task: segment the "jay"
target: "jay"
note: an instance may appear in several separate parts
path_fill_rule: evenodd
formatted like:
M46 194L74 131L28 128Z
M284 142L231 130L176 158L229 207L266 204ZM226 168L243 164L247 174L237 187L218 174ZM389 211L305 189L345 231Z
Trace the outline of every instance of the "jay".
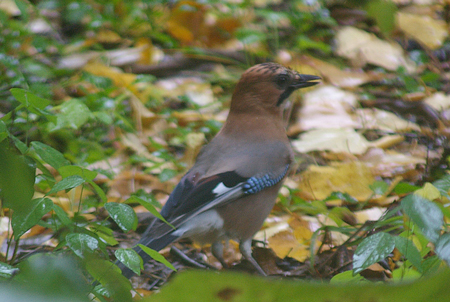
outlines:
M252 256L251 245L252 237L260 228L273 207L279 190L284 179L293 166L293 153L285 129L283 118L283 103L295 90L317 84L320 77L301 74L276 63L263 63L253 66L243 73L234 90L228 117L222 128L209 144L201 150L194 165L182 178L171 194L161 211L161 215L176 228L175 229L157 218L152 222L142 236L138 243L158 251L175 241L188 237L201 244L211 243L212 254L226 267L223 257L223 242L232 239L238 242L242 254L255 268L261 275L266 274ZM150 257L139 248L134 247L144 261L148 261ZM133 275L132 271L119 264L127 278Z

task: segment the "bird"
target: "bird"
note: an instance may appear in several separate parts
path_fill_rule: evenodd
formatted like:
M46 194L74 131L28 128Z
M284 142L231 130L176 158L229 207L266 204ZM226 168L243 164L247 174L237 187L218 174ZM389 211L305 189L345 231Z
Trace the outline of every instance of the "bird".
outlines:
M283 103L295 90L316 85L321 78L314 75L301 74L278 63L269 62L255 65L244 72L236 85L232 96L229 113L223 127L209 143L201 149L193 166L181 179L170 195L160 213L171 225L155 218L142 235L138 243L157 251L182 238L189 238L201 244L210 243L212 253L224 267L228 267L223 257L223 243L232 240L238 241L240 252L261 275L267 275L252 256L251 244L253 236L261 227L274 206L279 191L285 178L293 168L294 156L287 136L283 119ZM145 262L151 258L137 245L133 248ZM123 275L128 278L135 274L119 261Z

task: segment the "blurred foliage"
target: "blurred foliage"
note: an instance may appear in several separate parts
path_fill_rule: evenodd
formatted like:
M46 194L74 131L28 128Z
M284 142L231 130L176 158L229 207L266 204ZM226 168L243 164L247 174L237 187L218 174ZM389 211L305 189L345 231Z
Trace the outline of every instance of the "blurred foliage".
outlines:
M90 292L103 302L106 295L117 301L131 301L130 284L109 260L111 247L118 244L113 231L136 231L137 218L132 206L139 204L157 216L160 203L155 193L137 189L125 202L109 195L118 177L114 159L126 153L127 157L121 164L144 170L159 186L156 192L166 192L188 167L198 148L220 130L222 121L202 117L202 110L210 106L217 112L226 107L238 72L231 67L230 72L216 71L202 74L212 86L217 102L211 105L198 105L188 93L175 97L166 95L156 86L157 76L124 74L113 67L107 51L147 45L151 57L160 52L180 52L196 57L205 55L208 49L226 49L227 43L242 43L247 66L264 59L272 59L282 52L309 54L344 67L349 63L333 54L335 29L349 21L335 12L348 13L363 28L372 28L378 35L393 39L395 18L398 7L391 1L348 1L342 4L323 1L166 1L145 0L121 1L92 0L78 1L45 0L32 2L17 0L10 3L15 12L0 8L0 189L2 215L10 218L13 233L6 240L6 254L3 250L0 265L1 300L43 300L86 301ZM334 192L323 200L304 201L297 189L290 188L288 195L280 196L279 207L288 212L299 212L309 215L323 215L335 222L333 226L322 223L311 237L310 264L313 269L319 237L332 231L350 236L344 244L351 248L358 245L355 251L352 277L346 272L337 275L335 280L361 281L360 272L398 251L400 255L393 270L393 280L430 275L446 262L450 263L450 242L447 223L450 213L446 205L450 184L449 176L441 176L430 184L399 182L392 189L386 181L378 180L371 185L372 197L392 193L405 198L376 222L361 226L349 225L347 219L353 209L368 206L369 200L360 202L346 192ZM408 53L410 59L422 69L422 73L411 73L400 66L393 77L386 69L369 67L385 76L381 82L387 90L379 91L380 82L367 83L359 92L362 100L372 100L387 93L399 98L444 87L447 83L440 70L429 64L448 54L447 43L432 56L424 47L412 46ZM57 244L51 253L33 255L23 260L18 254L21 237L35 227L50 229ZM142 144L145 150L132 148L123 142L123 137L142 131L142 126L161 119L166 126ZM61 60L73 55L85 55L96 51L98 56L79 59L108 66L106 75L95 69L61 67ZM137 273L142 267L142 261L130 250L118 249L115 256ZM411 299L425 299L438 290L447 273L425 280L423 287L434 279L438 282ZM302 293L313 292L315 301L323 301L328 294L320 295L313 285L299 284ZM247 289L225 289L218 298L247 294ZM172 285L185 295L190 276ZM349 290L357 297L366 295L363 289L339 289L343 295ZM201 134L198 147L189 140L192 133ZM152 113L138 119L136 112L145 109ZM396 294L400 297L407 296L412 284ZM245 281L259 286L259 280L241 276ZM329 206L329 201L343 200L345 205ZM223 280L214 281L221 285L234 280L225 276ZM159 262L170 264L153 253ZM170 294L168 287L159 298ZM93 165L105 161L107 167ZM212 62L222 62L218 55ZM144 107L136 108L136 101Z

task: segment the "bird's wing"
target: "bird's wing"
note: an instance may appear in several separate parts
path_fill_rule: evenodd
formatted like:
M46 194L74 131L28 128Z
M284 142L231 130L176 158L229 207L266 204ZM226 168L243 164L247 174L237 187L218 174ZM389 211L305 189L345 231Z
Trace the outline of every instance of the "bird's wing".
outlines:
M222 206L245 195L254 194L268 187L275 185L283 179L289 168L288 163L279 176L271 173L249 177L244 177L240 175L235 171L229 171L220 173L201 179L197 182L193 181L193 175L195 171L191 170L183 177L170 196L160 214L176 228L186 221L210 209ZM153 225L147 229L146 233L141 237L149 239L149 237L155 239L173 231L171 227L160 221L155 221Z

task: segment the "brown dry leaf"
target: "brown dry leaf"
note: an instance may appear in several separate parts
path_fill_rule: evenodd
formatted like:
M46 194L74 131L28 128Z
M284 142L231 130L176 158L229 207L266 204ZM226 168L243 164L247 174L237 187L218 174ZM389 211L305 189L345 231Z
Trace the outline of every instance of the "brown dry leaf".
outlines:
M161 80L155 83L155 86L161 89L163 96L167 97L176 98L182 96L188 96L191 101L200 106L210 105L214 100L214 96L212 88L210 83L202 81L198 78L194 77L173 77L173 78Z
M171 11L170 17L166 24L167 30L171 35L184 44L190 45L199 36L201 31L204 30L204 22L206 7L203 5L194 1L181 1L176 4Z
M0 246L3 246L4 241L10 237L9 231L10 232L12 232L12 226L11 228L9 217L5 216L4 217L0 217ZM12 236L12 233L11 234Z
M269 247L275 252L278 257L282 259L288 256L293 258L301 262L306 260L310 253L308 249L309 246L302 244L295 238L294 233L290 230L280 232L276 234L268 239Z
M301 174L301 179L299 184L300 194L302 198L309 200L322 200L329 196L332 192L340 192L347 193L359 201L366 201L373 193L369 187L375 180L369 168L364 163L358 162L352 162L350 163L332 163L332 165L323 167L319 166L311 166Z
M139 294L134 297L133 298L134 301L138 301L141 300L141 297L146 297L151 295L155 293L155 291L147 290L142 288L136 287L134 287L133 289L133 293L135 291Z
M373 175L377 176L388 177L393 177L404 173L408 171L416 169L416 164L425 164L425 158L421 158L416 156L400 153L392 150L385 150L378 148L372 148L365 154L359 159L366 164L371 170Z
M253 238L260 241L264 242L265 241L269 238L280 232L288 230L290 230L290 225L289 227L288 220L290 219L290 215L278 216L270 215L265 221L264 226L265 228L257 232Z
M397 12L396 19L397 25L405 34L410 36L428 48L434 50L441 47L448 35L448 30L446 22L442 20L438 20L434 19L429 16L425 15L419 15L401 12Z
M342 129L323 129L311 130L302 134L298 140L292 141L292 147L299 152L304 153L312 151L331 151L337 153L364 154L372 145L372 143L366 140L364 136L352 129L348 128L344 128Z
M441 92L437 92L430 96L425 99L424 102L425 103L437 111L440 112L450 108L450 95L445 95L445 94Z
M132 64L137 62L140 58L143 51L145 51L145 47L137 47L133 48L129 48L119 49L107 51L90 51L81 53L77 53L70 55L62 57L58 62L58 68L69 69L78 69L83 67L90 61L100 57L106 57L109 61L112 66L120 66ZM71 53L75 52L72 49Z
M156 120L161 118L162 117L158 116L146 108L139 98L130 92L126 93L129 98L129 101L131 106L133 110L133 117L136 123L136 127L139 133L142 133L144 127L148 127L150 124Z
M109 182L110 190L108 193L108 200L115 201L118 199L125 198L130 195L134 192L140 189L144 189L146 191L154 191L171 192L174 186L170 182L162 183L160 181L156 176L143 173L139 171L125 170L123 172L117 175L114 179ZM167 193L163 195L167 198ZM157 198L159 202L160 199Z
M15 17L21 15L21 12L16 3L14 0L4 0L0 1L0 10L7 14L6 15Z
M189 123L194 122L205 121L218 120L216 119L217 115L199 113L198 111L193 111L187 110L189 111L181 111L183 112L176 111L172 111L171 116L177 118L180 125L183 126Z
M323 61L313 57L304 55L301 60L305 64L309 65L320 72L320 74L328 80L332 85L343 88L353 88L368 82L380 80L386 76L385 74L372 72L365 72L361 70L343 70L330 63Z
M373 207L373 208L366 209L361 211L358 211L354 212L355 215L358 223L361 224L365 223L367 221L377 221L384 214L385 210L385 209L377 207Z
M293 228L294 235L297 240L305 244L309 244L311 238L313 233L309 228L306 224L306 226L302 225L296 226L298 227Z
M151 39L144 37L142 37L137 40L136 45L137 48L142 49L142 52L141 52L139 61L137 62L138 64L149 65L156 64L164 59L164 55L163 51L153 45Z
M222 45L233 37L233 33L242 25L240 19L232 17L217 18L219 17L207 13L207 6L197 2L184 0L177 3L171 11L170 16L166 24L168 33L185 45L190 45L197 44L201 46L205 45L209 47Z
M46 228L39 225L35 225L24 234L19 238L23 239L28 238L42 234L46 232L48 233L49 231L50 230Z
M132 133L127 133L121 137L121 142L122 140L123 145L129 148L134 151L137 155L141 156L151 161L143 165L150 168L154 166L154 163L163 163L151 171L155 173L160 173L164 169L168 168L169 169L174 169L173 163L169 162L164 162L164 160L151 154L144 145L141 140L138 136Z
M414 131L420 131L420 127L416 124L410 121L401 118L397 116L393 113L383 110L379 109L372 109L366 108L364 109L356 109L356 114L359 126L356 128L373 129L377 129L391 132Z
M136 75L122 72L122 70L114 67L110 67L97 62L89 62L83 69L88 72L94 75L110 78L114 83L114 85L121 87L127 87L127 88L131 87L133 83L136 79Z
M303 95L303 103L296 126L302 131L318 128L357 128L358 124L353 116L352 109L358 105L356 94L342 90L333 86L325 85L310 91Z
M96 35L95 38L96 41L100 43L109 43L107 44L115 43L119 43L123 40L122 39L119 34L111 30L105 29L100 29Z
M339 30L336 35L336 42L337 46L336 53L340 56L350 59L355 67L362 67L369 63L375 65L380 66L388 70L394 71L403 66L409 72L413 72L416 68L415 64L412 61L405 57L403 50L396 42L389 42L379 39L375 35L353 27L347 26Z
M214 23L208 24L205 44L210 47L215 46L223 45L232 38L235 31L242 26L242 22L238 18L232 17L228 17L219 19ZM224 47L227 49L234 49L230 48Z
M373 280L386 280L386 278L390 278L393 276L392 275L391 271L387 270L378 263L374 263L367 268L361 272L360 271L361 276L365 277L366 279Z

